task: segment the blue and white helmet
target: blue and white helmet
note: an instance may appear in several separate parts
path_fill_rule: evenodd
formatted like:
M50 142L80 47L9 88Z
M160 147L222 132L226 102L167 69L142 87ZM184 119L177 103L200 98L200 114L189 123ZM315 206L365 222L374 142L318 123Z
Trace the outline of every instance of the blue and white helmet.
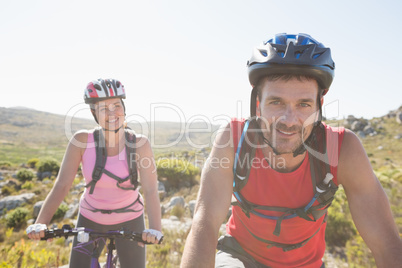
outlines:
M249 81L254 87L262 77L271 74L292 74L307 75L316 78L321 88L326 89L325 94L333 81L334 75L335 64L332 59L330 48L326 48L323 44L317 41L307 34L299 33L298 35L282 33L275 35L275 37L254 48L252 55L247 64L248 68Z

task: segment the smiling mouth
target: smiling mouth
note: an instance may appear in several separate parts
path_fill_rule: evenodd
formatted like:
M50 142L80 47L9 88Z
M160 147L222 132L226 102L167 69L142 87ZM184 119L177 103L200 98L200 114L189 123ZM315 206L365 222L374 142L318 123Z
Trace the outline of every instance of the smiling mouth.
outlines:
M110 120L109 119L108 123L114 123L118 121L118 118L114 118L116 119Z
M295 132L288 132L282 131L278 129L277 130L278 132L285 135L289 135L288 136L296 134Z

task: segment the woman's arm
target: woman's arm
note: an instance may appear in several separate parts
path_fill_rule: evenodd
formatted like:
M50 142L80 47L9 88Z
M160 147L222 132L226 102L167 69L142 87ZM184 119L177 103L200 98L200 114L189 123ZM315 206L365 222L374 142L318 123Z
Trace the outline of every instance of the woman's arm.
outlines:
M88 133L80 132L75 134L68 144L65 154L63 158L59 172L54 185L52 189L46 198L35 223L39 224L37 223L48 225L57 209L69 191L76 175L85 148L81 148L76 141L79 141L79 144L83 145L86 144L87 137ZM43 237L43 231L40 233L32 232L28 234L28 237L32 239L40 239L40 237Z
M137 162L143 194L144 194L145 204L149 222L149 228L160 231L162 230L161 223L161 211L158 190L157 174L156 169L153 153L148 139L144 136L140 136L140 137L136 143L141 145L137 149L138 157Z

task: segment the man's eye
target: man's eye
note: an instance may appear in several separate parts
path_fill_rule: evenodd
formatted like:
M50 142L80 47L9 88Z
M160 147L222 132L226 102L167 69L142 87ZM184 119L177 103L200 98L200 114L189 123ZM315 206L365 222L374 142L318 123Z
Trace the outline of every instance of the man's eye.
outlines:
M310 104L306 103L301 103L300 106L303 107L310 107Z

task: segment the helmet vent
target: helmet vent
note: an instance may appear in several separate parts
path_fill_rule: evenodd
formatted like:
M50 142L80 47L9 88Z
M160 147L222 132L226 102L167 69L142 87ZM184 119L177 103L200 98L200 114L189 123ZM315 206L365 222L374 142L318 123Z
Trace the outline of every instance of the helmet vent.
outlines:
M331 57L331 51L321 43L312 38L310 35L301 33L296 35L283 33L275 35L275 37L265 42L254 49L251 57L247 64L248 68L249 78L251 85L257 85L259 80L264 76L271 74L294 74L309 75L315 77L318 82L322 84L324 88L329 88L333 80L335 65Z
M322 55L324 53L317 53L313 55L313 59L315 59Z

